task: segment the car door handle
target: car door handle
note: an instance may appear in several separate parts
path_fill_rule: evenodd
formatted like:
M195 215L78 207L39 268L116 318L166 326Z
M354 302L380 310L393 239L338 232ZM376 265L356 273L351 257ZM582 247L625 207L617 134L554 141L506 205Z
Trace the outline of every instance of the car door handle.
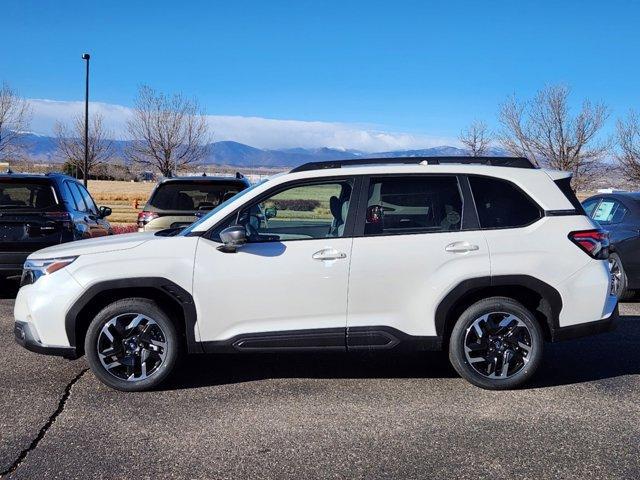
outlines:
M455 242L450 244L445 247L445 251L453 253L465 253L479 250L479 246L465 241L461 242Z
M333 248L328 248L315 252L311 257L316 260L330 260L343 259L347 257L346 253L337 250Z

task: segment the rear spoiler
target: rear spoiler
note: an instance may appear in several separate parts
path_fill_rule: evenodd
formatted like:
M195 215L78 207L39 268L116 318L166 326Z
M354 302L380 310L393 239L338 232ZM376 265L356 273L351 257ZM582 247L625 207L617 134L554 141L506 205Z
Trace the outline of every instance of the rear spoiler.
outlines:
M570 179L574 176L572 172L563 171L559 170L549 170L545 169L543 170L555 183L555 181L565 179Z

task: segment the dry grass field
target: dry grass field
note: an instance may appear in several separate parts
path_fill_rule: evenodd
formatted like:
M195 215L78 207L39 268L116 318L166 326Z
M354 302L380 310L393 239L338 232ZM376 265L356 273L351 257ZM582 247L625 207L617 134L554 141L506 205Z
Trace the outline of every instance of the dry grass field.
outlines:
M156 184L155 182L134 182L90 180L88 184L88 188L96 203L100 206L107 206L111 208L114 213L107 219L113 224L131 224L136 223L138 213L142 210L152 190ZM137 200L138 208L134 207Z

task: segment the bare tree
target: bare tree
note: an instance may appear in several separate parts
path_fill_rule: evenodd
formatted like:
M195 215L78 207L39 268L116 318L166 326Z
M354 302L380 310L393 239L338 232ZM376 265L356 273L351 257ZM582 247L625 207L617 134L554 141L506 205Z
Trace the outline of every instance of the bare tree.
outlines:
M636 183L640 183L640 119L635 111L630 111L626 118L617 120L617 141L619 149L616 156L620 166L626 178Z
M28 129L31 117L31 110L29 105L26 100L20 97L7 83L3 83L0 89L0 161L14 159L19 154L20 148L20 137L21 133Z
M84 143L84 116L77 115L70 126L60 122L55 123L54 129L57 139L57 153L64 161L68 162L84 175L85 148ZM87 165L88 167L87 178L95 168L108 162L113 156L115 152L111 132L104 127L103 118L100 114L93 114L89 120Z
M577 115L572 115L569 106L570 89L565 86L548 86L539 91L531 101L519 102L515 97L511 97L501 106L499 117L503 129L499 136L499 140L505 149L515 155L524 156L536 163L557 169L571 171L573 175L574 188L582 188L598 173L602 165L602 159L609 149L610 141L598 141L597 136L609 116L607 107L601 103L593 104L586 99Z
M180 94L167 96L147 86L142 86L139 91L132 118L127 123L128 131L132 141L127 153L130 159L140 164L157 168L163 176L169 176L188 165L203 160L208 152L209 135L206 118L200 110L197 101L188 99Z
M482 121L476 121L472 122L470 126L460 132L459 139L471 153L472 157L479 157L484 155L487 153L491 140L491 135L486 124Z

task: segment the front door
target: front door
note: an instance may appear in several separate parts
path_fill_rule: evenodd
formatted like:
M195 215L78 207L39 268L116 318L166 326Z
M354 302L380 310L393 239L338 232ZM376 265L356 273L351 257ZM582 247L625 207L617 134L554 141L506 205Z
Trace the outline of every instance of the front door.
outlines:
M446 294L463 280L490 276L490 261L487 243L482 232L468 227L464 218L473 205L467 204L465 209L459 181L455 175L425 175L395 176L389 175L370 179L367 191L368 198L359 202L363 205L355 227L350 274L348 309L348 348L390 348L409 335L416 337L430 337L436 341L435 312L438 304Z
M254 350L324 348L345 350L345 342L348 274L352 242L350 230L353 222L353 179L333 179L309 183L297 183L271 190L251 204L244 207L200 239L196 253L194 275L194 298L200 313L198 321L201 340L212 345L231 345L238 349ZM248 242L234 253L220 251L220 231L233 224L242 224L246 230Z

